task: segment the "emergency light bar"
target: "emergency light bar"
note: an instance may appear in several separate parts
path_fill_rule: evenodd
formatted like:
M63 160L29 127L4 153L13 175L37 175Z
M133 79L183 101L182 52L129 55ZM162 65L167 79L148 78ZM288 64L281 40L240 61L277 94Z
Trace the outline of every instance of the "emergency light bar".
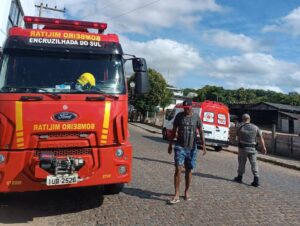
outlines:
M33 28L33 24L44 25L45 25L44 29L63 29L70 30L87 31L88 28L93 29L98 29L99 33L101 33L108 28L106 23L91 22L83 21L68 20L62 19L49 18L39 17L24 16L25 27L28 28L32 29Z

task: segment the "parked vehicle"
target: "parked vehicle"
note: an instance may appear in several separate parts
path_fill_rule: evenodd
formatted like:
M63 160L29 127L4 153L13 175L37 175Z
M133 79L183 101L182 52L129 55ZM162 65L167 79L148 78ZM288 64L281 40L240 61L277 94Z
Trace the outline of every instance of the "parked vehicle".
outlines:
M214 147L215 151L220 151L224 147L228 146L229 142L229 131L230 123L229 112L228 107L221 103L212 101L205 101L200 103L198 102L193 102L193 107L192 107L194 114L199 115L203 123L203 127L206 144L207 145ZM171 134L175 117L178 113L183 111L182 104L177 104L170 114L166 116L163 127L162 132L163 139L167 140Z
M0 102L0 193L33 191L104 185L105 193L119 193L125 183L131 182L132 172L132 146L128 138L128 92L126 88L124 68L125 61L121 45L117 34L104 34L107 24L103 23L35 17L24 17L25 28L17 27L11 28L3 49L3 53L0 65ZM146 62L143 58L131 57L135 74L135 94L147 93L148 81ZM98 33L90 33L89 28L97 29Z

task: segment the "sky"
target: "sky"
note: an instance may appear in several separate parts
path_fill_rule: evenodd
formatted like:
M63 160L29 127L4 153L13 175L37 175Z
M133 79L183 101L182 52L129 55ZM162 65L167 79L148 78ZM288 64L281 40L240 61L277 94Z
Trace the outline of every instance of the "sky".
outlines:
M180 88L190 88L199 89L206 85L212 85L221 86L227 89L250 88L269 90L286 93L293 92L300 92L300 0L170 0L56 0L46 0L45 3L52 7L56 5L60 8L66 7L66 14L43 11L43 16L56 17L80 20L106 22L108 26L107 33L115 33L119 35L124 52L145 58L149 67L154 69L161 73L170 85ZM36 0L39 4L41 0Z

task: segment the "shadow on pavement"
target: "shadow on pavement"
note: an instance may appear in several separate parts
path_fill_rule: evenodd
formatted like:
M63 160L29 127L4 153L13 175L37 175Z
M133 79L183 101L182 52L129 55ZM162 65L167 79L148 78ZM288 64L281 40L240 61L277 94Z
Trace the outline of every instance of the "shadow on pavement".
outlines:
M18 193L2 194L0 200L0 223L6 223L10 224L15 223L26 223L34 220L34 218L52 216L70 213L74 213L99 207L103 204L104 197L103 196L100 189L96 187L90 187L86 188L78 188L62 190L57 190L33 192Z
M197 176L207 178L219 180L222 180L231 182L235 183L237 182L235 182L231 179L221 177L209 174L199 173L201 172L197 172L193 173L193 176Z
M156 142L159 143L163 143L168 144L168 141L167 140L163 140L162 137L152 136L141 136L143 137Z
M128 195L137 197L143 199L149 199L163 201L165 202L168 201L170 196L172 196L172 194L170 194L158 193L146 190L143 190L139 188L130 188L126 187L121 191L124 193Z
M157 162L165 164L175 165L174 164L173 162L161 160L148 158L142 157L134 157L132 158L144 161L148 161Z

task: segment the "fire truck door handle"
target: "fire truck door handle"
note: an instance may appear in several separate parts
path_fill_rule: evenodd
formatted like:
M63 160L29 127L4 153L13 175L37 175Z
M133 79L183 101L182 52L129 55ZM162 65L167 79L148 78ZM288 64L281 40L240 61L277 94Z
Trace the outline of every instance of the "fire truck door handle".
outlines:
M88 96L87 98L86 96L86 101L104 101L105 99L105 97L103 96L98 96L94 97L92 96Z
M20 101L39 101L43 100L43 97L41 96L21 96Z

